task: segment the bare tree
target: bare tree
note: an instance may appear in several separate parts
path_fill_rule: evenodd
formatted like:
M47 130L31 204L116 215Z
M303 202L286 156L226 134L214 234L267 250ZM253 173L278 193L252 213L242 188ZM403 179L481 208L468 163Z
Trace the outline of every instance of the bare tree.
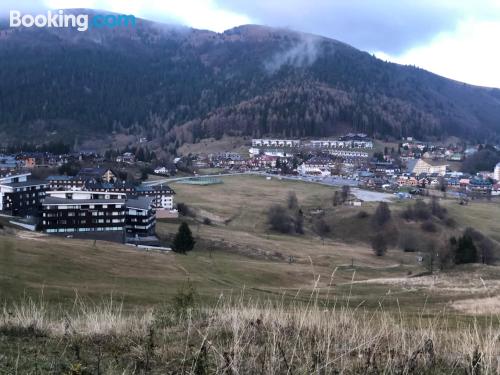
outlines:
M298 208L298 200L296 195L295 192L289 190L287 198L287 203L288 209L293 210L294 210Z

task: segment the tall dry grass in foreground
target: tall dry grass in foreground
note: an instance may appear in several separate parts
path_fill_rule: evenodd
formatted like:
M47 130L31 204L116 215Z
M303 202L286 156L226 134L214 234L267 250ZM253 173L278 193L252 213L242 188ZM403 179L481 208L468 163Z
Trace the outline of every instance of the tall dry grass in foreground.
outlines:
M372 312L350 307L346 304L325 308L313 295L308 303L244 302L243 298L221 298L216 306L208 308L197 306L188 292L176 299L173 304L142 312L124 312L121 305L111 301L96 306L77 299L71 309L51 309L41 301L25 300L19 303L2 306L0 318L0 373L135 374L320 374L373 374L394 373L398 374L429 373L486 374L499 372L499 324L496 318L481 326L472 318L469 323L453 323L453 315L440 314L431 319L422 317L410 318L380 309Z

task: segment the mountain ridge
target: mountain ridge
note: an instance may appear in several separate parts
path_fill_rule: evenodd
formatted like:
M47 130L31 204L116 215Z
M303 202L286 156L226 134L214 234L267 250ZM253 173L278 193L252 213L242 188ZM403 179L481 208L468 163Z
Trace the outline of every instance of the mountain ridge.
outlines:
M204 138L228 135L263 136L267 135L300 136L331 136L346 130L362 131L377 137L415 136L421 138L441 138L452 136L498 139L500 132L500 90L461 83L415 67L386 62L337 40L291 30L258 25L243 25L219 33L138 19L137 27L79 32L69 29L12 29L0 25L0 54L4 56L0 63L0 133L7 139L16 139L16 129L22 126L37 135L56 134L60 137L100 137L115 133L135 134L160 140L161 145L197 141Z

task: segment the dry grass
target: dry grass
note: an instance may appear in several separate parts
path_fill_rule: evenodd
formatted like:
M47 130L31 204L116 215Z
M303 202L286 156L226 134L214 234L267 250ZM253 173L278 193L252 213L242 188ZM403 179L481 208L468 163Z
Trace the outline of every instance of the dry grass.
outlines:
M243 298L221 298L216 307L176 306L159 307L155 310L124 314L121 305L112 301L96 306L76 299L72 310L51 310L44 303L25 300L21 303L3 307L0 317L0 336L23 337L23 345L30 342L35 344L42 336L58 359L58 368L69 370L65 373L128 373L241 374L253 373L266 374L394 373L401 374L424 373L456 373L481 374L496 373L500 370L498 359L500 354L498 317L488 320L488 324L479 324L477 320L457 323L452 314L442 313L430 318L421 317L408 319L403 313L393 314L380 309L371 312L349 305L326 307L317 297L317 291L312 291L309 301L290 304L275 302L247 301ZM27 372L34 363L25 357L10 361L4 357L5 361L0 361L0 370ZM6 368L4 363L11 363L18 367Z

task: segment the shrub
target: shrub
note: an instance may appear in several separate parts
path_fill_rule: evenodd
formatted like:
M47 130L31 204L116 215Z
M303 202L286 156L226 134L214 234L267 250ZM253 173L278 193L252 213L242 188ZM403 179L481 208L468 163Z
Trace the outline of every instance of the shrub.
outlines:
M431 202L431 214L441 219L443 219L446 217L447 211L445 207L440 206L439 201L437 197L432 197Z
M413 210L414 211L414 215L417 220L423 220L421 221L428 220L431 216L431 211L429 207L424 201L419 199L415 202Z
M298 200L296 195L295 192L291 191L288 194L287 199L287 203L288 209L293 210L297 209L298 207Z
M391 218L391 212L387 203L385 202L380 202L378 205L376 210L373 216L373 221L374 225L381 226L385 225Z
M207 225L211 225L212 223L211 219L206 217L203 219L203 224Z
M402 211L401 216L402 218L408 221L414 220L415 218L415 213L412 206L408 206Z
M366 211L362 210L357 213L356 217L360 219L364 219L368 217L369 215Z
M177 204L177 209L180 215L185 216L194 216L194 214L191 209L187 204L180 202L178 203Z
M328 224L324 219L325 218L318 218L313 221L313 228L314 232L318 234L319 236L323 237L329 233L331 232L331 228Z
M382 256L386 253L387 249L387 242L384 235L382 233L378 233L372 238L371 243L372 248L376 256Z
M271 229L286 234L291 232L293 228L293 220L285 208L277 204L270 206L268 213L268 224L270 225Z
M430 220L426 220L421 224L421 228L423 231L430 232L437 232L438 229L436 225Z
M403 251L408 252L413 252L418 251L419 238L417 236L414 231L408 230L403 232L402 232L399 237L399 246Z
M449 217L447 218L446 218L444 222L446 226L451 228L455 228L457 224L455 220L456 219L454 219L450 217Z

